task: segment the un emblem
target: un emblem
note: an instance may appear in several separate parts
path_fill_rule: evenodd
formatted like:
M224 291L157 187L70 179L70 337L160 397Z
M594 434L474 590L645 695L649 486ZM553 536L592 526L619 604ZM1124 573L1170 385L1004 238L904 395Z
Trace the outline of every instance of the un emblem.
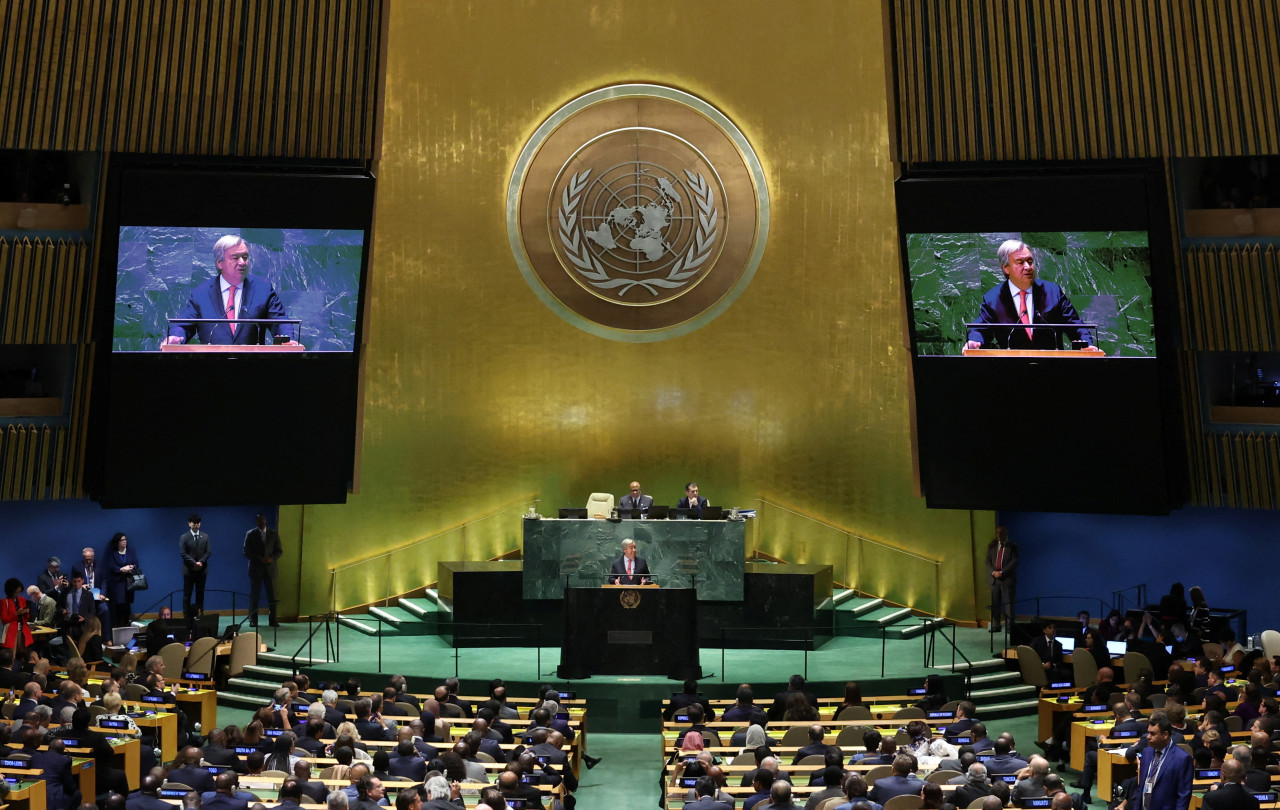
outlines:
M723 114L700 99L674 89L650 85L623 85L596 91L570 102L540 126L519 157L508 191L508 231L517 264L535 295L570 323L600 336L635 342L659 340L692 331L722 313L748 284L762 256L768 229L768 195L762 168L745 137Z
M641 595L638 591L632 590L624 590L619 593L620 604L623 608L628 610L635 609L641 604Z

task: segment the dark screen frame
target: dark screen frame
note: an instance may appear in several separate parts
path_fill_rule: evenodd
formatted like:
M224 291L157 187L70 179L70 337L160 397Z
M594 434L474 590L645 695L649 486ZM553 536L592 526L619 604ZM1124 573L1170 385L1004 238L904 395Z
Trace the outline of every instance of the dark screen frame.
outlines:
M1164 169L1159 161L1095 161L1064 163L923 164L904 168L895 184L902 276L914 387L914 412L921 487L930 508L1138 514L1165 514L1186 500L1188 491L1176 357L1179 342L1174 253ZM907 252L907 234L1018 231L1109 231L1147 231L1149 239L1153 315L1157 350L1156 358L1046 359L918 356ZM1012 438L1023 428L1026 442Z
M344 503L354 476L359 385L371 250L376 179L364 162L219 159L118 155L109 160L100 225L92 331L96 352L86 457L86 484L90 497L108 508L263 503ZM365 234L359 281L361 298L352 351L276 355L162 354L111 351L120 225L225 226L363 230Z

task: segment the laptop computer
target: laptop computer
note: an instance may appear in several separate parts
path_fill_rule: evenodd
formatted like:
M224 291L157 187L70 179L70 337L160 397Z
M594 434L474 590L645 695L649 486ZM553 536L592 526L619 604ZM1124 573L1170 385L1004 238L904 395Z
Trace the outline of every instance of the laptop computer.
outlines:
M585 508L560 508L558 516L561 519L588 519L588 510Z

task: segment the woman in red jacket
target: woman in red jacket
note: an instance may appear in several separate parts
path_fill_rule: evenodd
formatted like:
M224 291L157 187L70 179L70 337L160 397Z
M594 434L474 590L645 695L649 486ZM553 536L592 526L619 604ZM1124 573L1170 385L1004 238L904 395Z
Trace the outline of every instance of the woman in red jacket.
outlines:
M0 646L20 651L31 645L33 640L28 623L30 611L25 598L21 594L25 591L22 583L16 578L9 578L5 584L5 598L0 601L0 624L2 635Z

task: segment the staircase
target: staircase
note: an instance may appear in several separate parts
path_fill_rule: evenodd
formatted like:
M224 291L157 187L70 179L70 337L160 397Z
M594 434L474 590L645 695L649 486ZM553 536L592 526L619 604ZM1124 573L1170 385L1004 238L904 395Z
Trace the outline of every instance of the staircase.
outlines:
M966 698L974 703L978 715L981 719L1021 716L1037 709L1038 701L1035 687L1022 683L1020 671L1008 669L1004 660L996 658L976 659L972 664L962 661L953 665L937 665L935 669L948 670L959 673L968 671L970 687Z
M838 588L832 599L835 608L834 625L835 635L857 635L886 628L890 639L908 639L937 628L948 626L952 623L944 618L916 616L911 608L899 607L886 604L883 599L872 597L860 597L853 591Z
M429 635L437 633L441 625L452 617L451 610L441 602L439 595L434 589L427 589L424 597L411 598L402 596L396 600L396 604L388 606L370 606L364 613L339 615L338 622L343 626L369 636L395 637L401 635Z
M274 652L267 652L258 654L258 663L246 666L242 675L228 679L227 688L218 691L218 704L231 707L256 709L270 703L276 689L293 675L292 661L289 656ZM297 660L298 667L329 663L326 659L314 659L301 656Z

